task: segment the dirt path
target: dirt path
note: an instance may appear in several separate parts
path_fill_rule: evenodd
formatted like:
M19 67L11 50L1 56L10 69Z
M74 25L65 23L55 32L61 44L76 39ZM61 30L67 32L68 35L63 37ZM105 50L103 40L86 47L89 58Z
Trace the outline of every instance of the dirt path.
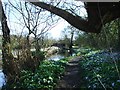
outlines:
M80 88L80 86L82 82L79 70L80 70L79 62L80 58L81 57L76 57L70 61L69 62L66 67L66 70L65 75L61 78L62 79L58 81L57 89L58 88Z

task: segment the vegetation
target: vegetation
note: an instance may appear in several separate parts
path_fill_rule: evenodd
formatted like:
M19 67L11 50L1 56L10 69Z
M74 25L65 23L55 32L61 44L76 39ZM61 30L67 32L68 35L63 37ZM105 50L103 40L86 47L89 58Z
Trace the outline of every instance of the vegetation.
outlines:
M119 73L120 69L120 55L117 53L112 53L108 51L100 50L89 50L89 53L88 51L84 51L87 52L81 55L83 55L83 59L80 61L80 65L84 71L82 76L85 81L84 86L81 87L90 88L100 88L107 89L105 88L114 89L118 89L120 88L119 84L120 86L120 74L119 76L120 72Z
M55 61L50 61L46 60L42 62L41 63L37 69L33 72L29 70L25 70L21 71L20 77L18 82L16 83L11 83L11 85L9 84L10 85L6 87L11 88L22 88L33 89L40 88L53 89L56 85L57 82L61 77L64 73L65 69L65 64L67 60L68 59L63 59L65 60Z
M118 45L119 41L118 43L119 39L119 27L118 22L119 24L119 19L117 19L113 21L104 25L102 29L101 33L98 34L88 33L85 32L81 34L82 33L78 34L78 37L76 37L75 41L74 41L76 45L78 45L80 47L87 47L101 49L108 49L112 48L113 50L117 50L115 49L119 50Z
M0 15L1 25L0 29L1 29L3 36L0 35L0 49L0 53L2 57L2 61L0 61L0 65L2 64L3 71L6 76L7 81L5 87L9 89L12 88L24 88L31 89L42 88L51 89L55 88L58 81L64 73L67 62L72 58L75 58L71 55L74 53L78 56L82 57L82 60L80 60L80 67L85 71L81 74L85 82L82 87L92 88L102 88L106 89L107 88L116 89L120 88L120 54L120 47L119 49L120 43L120 22L118 10L119 10L119 5L115 3L110 3L109 11L107 7L104 12L104 7L102 7L100 3L94 3L91 6L90 3L82 3L79 5L75 2L63 1L61 0L56 2L49 0L38 2L18 2L19 0L12 1L8 0L8 2L4 2L0 1L1 11ZM61 17L68 21L72 25L76 27L76 28L69 25L64 30L62 34L63 38L56 40L50 38L47 32L52 29L61 18ZM58 51L70 53L71 57L67 58L57 61L50 61L46 60L46 56L54 54L49 51L52 45L58 44L60 50L53 49L54 53L58 53ZM20 30L20 34L15 33L15 35L11 34L11 30ZM81 9L84 9L86 11L84 16L81 16ZM94 4L96 8L91 8ZM80 32L80 30L85 31L87 32ZM45 10L51 11L47 13ZM55 14L59 16L58 18ZM48 50L50 53L48 55ZM87 33L92 32L94 33ZM99 9L98 7L99 4Z

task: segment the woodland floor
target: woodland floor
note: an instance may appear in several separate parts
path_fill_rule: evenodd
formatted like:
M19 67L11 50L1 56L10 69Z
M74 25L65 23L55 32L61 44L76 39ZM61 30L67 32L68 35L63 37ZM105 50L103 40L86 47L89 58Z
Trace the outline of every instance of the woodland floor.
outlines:
M83 82L81 74L82 73L82 69L80 69L79 60L82 58L78 57L75 57L75 58L69 61L66 67L66 70L64 75L61 79L61 80L58 81L57 89L58 88L80 88Z

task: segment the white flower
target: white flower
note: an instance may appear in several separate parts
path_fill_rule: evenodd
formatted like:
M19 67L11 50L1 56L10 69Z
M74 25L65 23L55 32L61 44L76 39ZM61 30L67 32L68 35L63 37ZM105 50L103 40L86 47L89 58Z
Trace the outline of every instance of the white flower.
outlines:
M85 77L85 79L88 79L88 77Z
M53 80L53 78L51 77L48 78L51 80Z
M43 82L46 82L46 79L44 77Z
M97 77L101 78L102 77L98 74L97 73Z
M48 82L49 83L50 83L49 79Z

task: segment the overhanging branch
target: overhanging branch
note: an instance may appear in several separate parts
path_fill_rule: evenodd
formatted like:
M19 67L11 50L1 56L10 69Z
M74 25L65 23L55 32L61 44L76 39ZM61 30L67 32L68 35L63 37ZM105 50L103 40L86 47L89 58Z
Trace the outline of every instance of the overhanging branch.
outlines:
M73 26L79 29L80 30L87 32L91 32L98 33L98 32L95 28L91 26L90 28L88 22L88 21L80 17L72 15L72 14L66 11L51 5L47 4L43 2L29 2L35 5L36 6L40 7L49 11L63 18L64 19Z
M36 6L40 7L49 11L52 13L53 13L63 18L64 19L73 26L79 29L80 30L87 32L98 33L101 31L102 25L103 25L115 19L120 17L119 9L120 7L120 3L107 3L93 2L89 2L88 4L88 2L84 5L86 5L86 9L88 14L88 20L86 20L82 18L79 16L75 16L68 12L64 10L57 7L53 6L49 4L47 4L43 2L41 2L37 0L39 2L34 2L28 1L31 3L35 5ZM109 6L106 5L109 4Z

